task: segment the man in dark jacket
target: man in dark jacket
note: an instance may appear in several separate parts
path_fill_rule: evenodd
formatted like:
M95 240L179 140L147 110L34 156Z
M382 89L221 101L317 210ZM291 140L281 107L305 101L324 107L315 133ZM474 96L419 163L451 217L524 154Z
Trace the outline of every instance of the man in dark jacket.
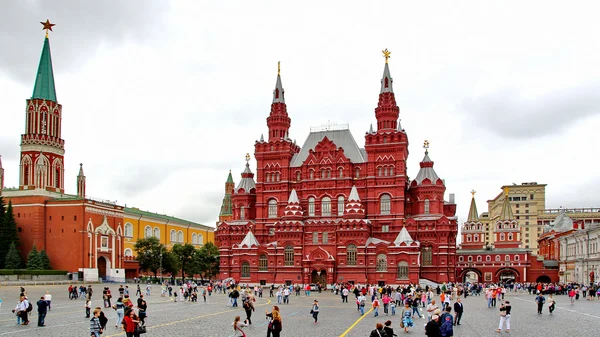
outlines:
M454 325L460 325L460 320L461 320L464 309L463 305L460 298L457 298L457 300L454 304L454 313L455 311Z
M433 315L431 321L428 322L425 327L425 332L426 336L431 337L441 337L440 326L439 321L440 317L437 315Z
M379 323L376 324L376 329L372 330L370 337L391 337L393 336L388 336L386 332L383 327L383 324Z
M37 301L38 319L38 326L41 327L45 326L45 317L47 313L48 304L45 300L43 296Z

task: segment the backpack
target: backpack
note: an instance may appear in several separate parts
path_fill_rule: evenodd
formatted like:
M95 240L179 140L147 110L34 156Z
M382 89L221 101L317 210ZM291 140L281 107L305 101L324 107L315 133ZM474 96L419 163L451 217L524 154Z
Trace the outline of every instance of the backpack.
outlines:
M31 312L33 309L32 303L30 302L28 302L28 306L26 310L27 312Z
M360 302L361 307L362 306L365 306L365 301L363 298Z

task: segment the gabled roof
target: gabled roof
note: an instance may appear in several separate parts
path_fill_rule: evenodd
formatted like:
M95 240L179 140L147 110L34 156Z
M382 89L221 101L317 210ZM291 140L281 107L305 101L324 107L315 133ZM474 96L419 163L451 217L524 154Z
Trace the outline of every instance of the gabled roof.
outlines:
M390 242L376 238L372 237L369 237L366 242L365 245L365 246L369 246L371 243L375 245L382 243L388 245L390 244Z
M574 229L573 222L573 221L563 210L549 225L545 226L544 231L544 232L551 231L560 232L564 232L569 230Z
M394 243L397 247L398 246L403 243L409 245L414 242L412 238L405 227L403 227L401 231L399 233L397 237L394 241Z
M57 102L53 72L53 69L51 55L48 37L45 37L44 43L36 77L33 93L31 99L35 98L44 99Z
M240 246L242 246L246 245L247 247L258 246L259 246L259 244L256 238L253 234L252 231L248 231L248 232L240 244Z
M300 152L294 155L291 161L290 167L300 167L307 158L309 154L309 150L314 150L317 144L323 140L326 137L334 143L338 148L340 147L344 150L344 155L354 163L362 163L366 161L362 151L358 146L349 129L344 129L342 130L330 130L310 132L302 147Z

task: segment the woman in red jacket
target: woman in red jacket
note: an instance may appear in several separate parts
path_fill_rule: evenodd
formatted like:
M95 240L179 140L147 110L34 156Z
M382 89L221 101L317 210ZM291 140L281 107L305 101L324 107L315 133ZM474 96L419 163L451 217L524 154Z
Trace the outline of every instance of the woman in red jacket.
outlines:
M139 323L139 321L135 315L134 311L132 310L128 310L130 311L127 311L123 320L123 323L126 334L127 337L137 337L135 333L136 332L136 328Z

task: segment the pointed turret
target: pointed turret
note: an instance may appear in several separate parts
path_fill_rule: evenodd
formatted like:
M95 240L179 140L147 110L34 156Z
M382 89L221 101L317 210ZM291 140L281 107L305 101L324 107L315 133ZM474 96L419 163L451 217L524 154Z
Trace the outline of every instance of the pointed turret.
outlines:
M355 185L352 186L351 192L349 196L348 201L344 210L344 218L364 218L365 212L360 198L357 189Z
M475 191L474 190L470 193L472 193L472 198L469 211L468 216L467 222L479 222L479 218L475 200L474 195L475 195Z
M420 163L420 169L414 181L418 185L422 185L425 180L428 179L430 184L436 185L439 179L441 182L441 180L438 176L433 168L434 162L429 158L428 152L429 142L426 140L424 144L424 148L426 149L424 158Z
M262 133L260 137L260 142L264 142L264 136Z
M278 61L278 70L276 86L273 92L273 100L269 117L267 119L267 123L269 130L269 142L287 139L291 121L288 115L284 97L284 90L281 83L280 68L280 64Z
M374 133L372 124L370 124L369 130L369 134L373 134Z
M394 241L395 246L399 246L403 243L407 245L411 245L414 241L410 235L408 231L404 225L403 227Z
M229 170L228 178L227 179L226 183L230 183L233 184L234 182L232 176L231 170Z
M82 165L84 164L80 163L80 167L78 176L77 177L77 195L81 198L85 198L86 192L86 177L83 170Z
M41 55L33 91L31 99L43 99L57 102L54 79L52 61L48 36L46 35Z
M510 189L507 187L505 187L504 192L505 196L504 201L502 207L502 209L499 220L504 221L510 221L515 219L512 210L510 203L508 194Z
M284 211L284 217L285 219L296 218L301 218L303 215L303 211L301 205L295 189L292 189L292 190L289 197L287 205Z
M232 196L234 188L234 182L232 176L231 170L230 169L225 185L225 195L223 199L221 209L219 215L219 222L228 221L233 220Z
M388 61L390 57L390 53L387 49L383 51L386 61L384 68L383 76L381 80L381 89L380 91L378 105L375 111L377 122L377 131L383 130L392 131L397 129L397 123L399 115L399 108L396 103L392 85L393 80L392 79L389 68Z
M240 244L241 247L245 246L249 248L253 247L254 246L258 246L260 245L256 238L252 232L250 229Z
M246 161L247 161L245 169L241 175L242 179L238 185L235 189L235 194L242 193L248 193L255 194L256 185L254 179L254 175L249 166L250 155L248 153L246 156Z

